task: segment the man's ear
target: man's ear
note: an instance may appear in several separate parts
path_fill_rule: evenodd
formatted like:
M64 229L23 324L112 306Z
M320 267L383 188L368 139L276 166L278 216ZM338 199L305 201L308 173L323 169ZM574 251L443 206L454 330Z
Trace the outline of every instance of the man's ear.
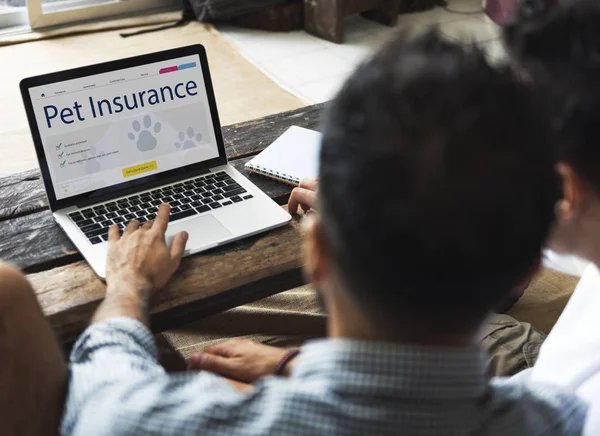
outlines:
M556 206L556 216L558 221L563 223L573 221L582 211L585 207L589 193L589 186L578 175L571 165L562 161L556 167L557 171L561 177L563 189L563 198L559 200Z
M318 287L326 280L329 274L329 268L330 264L329 251L325 236L323 232L321 219L317 213L309 213L304 216L302 226L304 235L303 248L304 272L309 281Z

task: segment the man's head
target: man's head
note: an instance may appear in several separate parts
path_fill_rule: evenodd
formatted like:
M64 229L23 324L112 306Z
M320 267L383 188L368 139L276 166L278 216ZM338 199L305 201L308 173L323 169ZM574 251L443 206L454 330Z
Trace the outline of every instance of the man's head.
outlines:
M593 0L562 0L525 14L523 4L504 31L504 39L511 59L521 73L535 83L546 96L551 95L555 108L554 127L558 141L555 141L559 172L562 176L564 197L557 207L558 224L552 239L553 248L563 251L572 252L599 261L600 255L600 132L598 127L600 123L600 2Z
M331 104L325 126L320 165L320 216L308 234L307 273L327 294L334 275L345 297L354 301L368 321L389 332L415 322L425 329L458 332L474 332L489 312L535 267L552 221L555 199L551 187L555 179L543 122L530 104L527 88L514 81L509 74L491 68L480 51L444 41L435 32L413 39L394 41L357 69Z
M600 17L600 2L593 0L523 0L503 28L503 38L512 62L520 73L529 79L539 84L547 84L562 91L572 92L581 86L588 90L594 81L596 87L600 82L600 29L598 25ZM569 89L562 88L567 84Z

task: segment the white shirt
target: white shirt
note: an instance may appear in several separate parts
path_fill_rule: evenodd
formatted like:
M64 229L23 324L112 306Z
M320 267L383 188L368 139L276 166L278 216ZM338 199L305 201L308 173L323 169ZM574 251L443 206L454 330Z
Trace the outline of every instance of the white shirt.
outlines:
M534 381L555 383L574 391L590 406L585 427L585 435L600 435L600 271L595 265L590 264L585 271L569 302L541 349L539 357L533 369L529 371L527 375L530 380Z

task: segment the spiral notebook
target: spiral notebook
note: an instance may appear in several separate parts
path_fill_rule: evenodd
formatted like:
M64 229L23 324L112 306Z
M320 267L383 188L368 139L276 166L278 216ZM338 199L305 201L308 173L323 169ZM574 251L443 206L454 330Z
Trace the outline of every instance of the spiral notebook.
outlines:
M322 135L318 132L296 126L292 126L280 137L254 158L245 164L245 168L251 171L291 185L297 186L303 178L314 178L318 176L319 156Z

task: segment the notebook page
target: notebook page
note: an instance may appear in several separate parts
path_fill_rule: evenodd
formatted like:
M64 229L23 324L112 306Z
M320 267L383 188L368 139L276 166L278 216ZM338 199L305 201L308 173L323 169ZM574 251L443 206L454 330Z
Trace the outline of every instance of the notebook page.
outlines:
M319 156L321 139L322 135L318 132L296 126L292 126L281 136L253 159L246 164L246 167L264 172L272 175L277 178L290 178L299 181L304 178L314 178L318 176Z

